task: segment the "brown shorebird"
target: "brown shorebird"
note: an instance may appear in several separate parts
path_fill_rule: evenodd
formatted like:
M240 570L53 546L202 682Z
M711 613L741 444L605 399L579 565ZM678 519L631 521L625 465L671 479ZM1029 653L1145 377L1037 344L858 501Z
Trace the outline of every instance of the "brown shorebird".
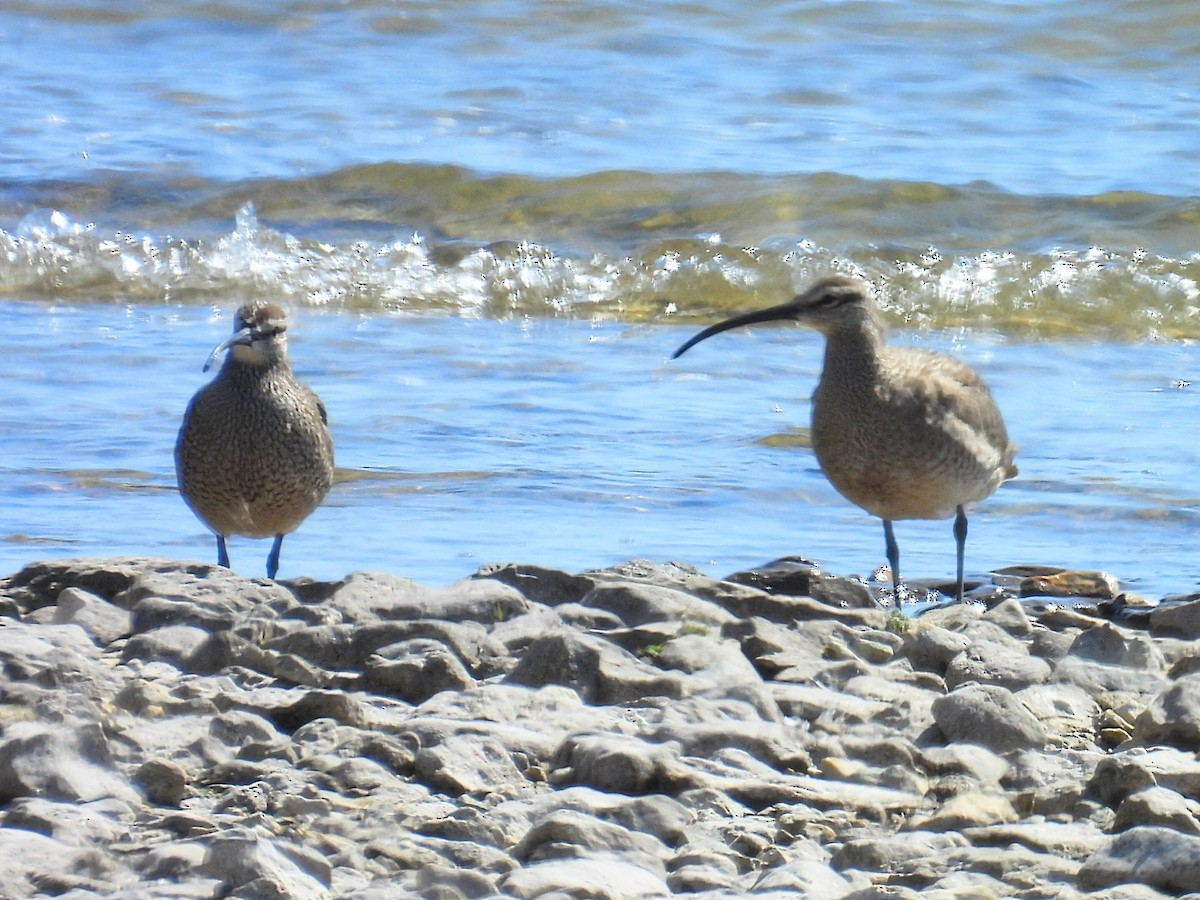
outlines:
M787 303L731 318L703 330L680 347L671 358L677 358L700 341L728 329L768 321L795 320L825 335L824 366L812 399L811 442L820 467L833 486L847 499L883 521L887 556L892 571L894 596L899 603L899 553L893 532L893 520L955 517L953 533L957 544L957 596L961 602L964 591L964 551L967 532L966 504L989 497L1002 483L1018 474L1013 462L1016 447L1009 440L1003 419L985 383L974 371L953 357L917 348L887 346L867 285L855 278L831 277L820 281Z
M267 576L276 577L283 537L294 530L320 504L333 482L333 446L324 405L314 392L295 378L287 357L286 312L271 303L256 302L241 306L236 315L233 335L214 348L204 367L205 372L222 353L229 352L217 376L193 397L184 416L176 447L176 468L180 492L191 509L216 535L219 565L229 567L226 537L236 534L256 538L275 537L267 562Z

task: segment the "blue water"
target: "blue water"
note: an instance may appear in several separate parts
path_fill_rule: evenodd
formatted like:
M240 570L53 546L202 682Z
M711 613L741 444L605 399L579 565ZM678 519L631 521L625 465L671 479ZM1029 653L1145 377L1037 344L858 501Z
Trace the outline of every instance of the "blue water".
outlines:
M819 339L793 327L732 334L673 362L666 358L692 329L554 320L502 321L448 317L306 312L293 325L292 351L298 373L323 394L337 444L339 480L328 500L285 544L281 574L336 578L356 569L387 570L431 584L449 583L490 562L525 561L578 571L640 556L691 563L719 576L787 554L807 555L834 572L868 575L884 560L880 524L838 497L822 477L807 446L808 399L821 361ZM896 339L958 353L987 376L1020 446L1021 476L972 512L967 569L977 574L1018 562L1108 569L1131 590L1158 596L1199 586L1192 562L1200 515L1194 430L1200 395L1176 382L1196 372L1190 349L1170 343L1139 347L1137 366L1126 365L1127 346L1088 343L1046 348L983 334L896 335ZM141 554L214 560L214 542L175 494L171 452L183 407L206 378L199 367L230 321L197 307L29 307L3 303L0 324L15 348L0 364L8 401L0 409L2 535L0 571L46 556ZM954 569L950 522L901 522L896 528L909 577L943 578ZM261 575L269 542L231 541L232 564L247 575Z
M381 0L204 4L26 0L0 7L0 385L0 572L44 556L154 554L212 560L214 542L175 494L172 451L179 418L238 302L263 295L290 306L296 370L326 398L337 444L339 480L325 505L285 542L281 574L336 578L354 569L380 569L445 584L484 564L514 559L578 570L641 556L692 563L718 576L786 554L806 554L835 572L868 574L883 561L880 525L833 493L806 446L808 403L821 358L818 338L789 328L735 334L668 364L667 355L700 324L730 311L777 302L830 268L862 274L879 289L896 339L958 353L988 378L1019 445L1021 475L972 513L968 570L1034 562L1106 570L1151 597L1193 589L1199 511L1195 342L1200 335L1200 85L1195 77L1200 11L1193 1L1076 3L804 2L662 4ZM954 569L948 522L898 524L905 575L943 578ZM267 546L235 539L230 552L239 571L261 574Z
M818 172L950 184L985 181L1018 193L1081 195L1120 190L1194 196L1200 179L1200 86L1194 74L1200 11L1192 1L1075 3L805 2L654 4L600 0L576 3L464 0L460 2L284 2L216 4L32 1L0 10L0 73L7 126L0 135L0 179L77 178L109 169L174 170L227 180L310 174L373 161L454 163L482 172L516 172L547 177L615 169L655 171Z

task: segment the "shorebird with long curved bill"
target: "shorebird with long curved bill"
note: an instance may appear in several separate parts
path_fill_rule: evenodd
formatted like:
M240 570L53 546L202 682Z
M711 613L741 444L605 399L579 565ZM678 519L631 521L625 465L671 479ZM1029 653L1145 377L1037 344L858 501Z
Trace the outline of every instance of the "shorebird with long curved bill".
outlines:
M957 598L963 599L965 542L967 534L966 505L989 497L1002 483L1018 474L1013 461L1016 450L989 389L976 372L955 358L930 350L885 345L883 330L867 284L857 279L839 276L823 279L785 304L739 315L706 328L683 344L671 357L676 359L696 344L723 331L753 324L783 320L796 321L821 333L825 339L824 365L812 399L811 442L821 470L840 494L882 521L895 598L900 599L899 549L893 531L894 520L953 518L957 555Z
M232 535L274 539L267 561L267 576L276 577L283 537L296 529L321 502L333 484L334 450L325 407L317 395L294 376L287 354L287 314L275 304L257 302L244 305L236 313L234 333L213 350L204 367L205 372L223 352L228 354L217 376L193 397L184 416L175 451L179 489L185 502L216 536L219 566L229 567L226 539Z

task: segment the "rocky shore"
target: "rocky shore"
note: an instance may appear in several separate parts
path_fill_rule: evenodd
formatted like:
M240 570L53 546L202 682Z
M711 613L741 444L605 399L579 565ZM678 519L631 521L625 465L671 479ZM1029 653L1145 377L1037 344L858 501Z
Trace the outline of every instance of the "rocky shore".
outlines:
M1037 573L975 588L975 601L907 615L876 606L868 586L791 561L718 581L685 566L640 562L578 575L526 565L497 565L440 590L387 574L355 573L336 583L248 579L214 566L155 559L82 559L30 564L0 586L0 897L237 898L727 897L890 898L1156 898L1200 890L1200 600L1189 596L1152 606L1126 602L1111 579Z

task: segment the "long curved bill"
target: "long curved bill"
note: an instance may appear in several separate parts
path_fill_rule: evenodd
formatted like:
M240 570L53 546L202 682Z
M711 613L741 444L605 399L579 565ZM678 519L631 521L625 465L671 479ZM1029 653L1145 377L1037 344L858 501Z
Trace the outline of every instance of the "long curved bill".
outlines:
M796 308L793 301L780 305L738 315L708 327L691 338L675 351L671 358L676 359L696 344L716 334L738 327L772 321L793 320L796 314Z
M246 327L235 333L215 347L204 364L202 371L207 372L215 361L230 348L236 345L248 345L252 343L254 335L253 329Z

